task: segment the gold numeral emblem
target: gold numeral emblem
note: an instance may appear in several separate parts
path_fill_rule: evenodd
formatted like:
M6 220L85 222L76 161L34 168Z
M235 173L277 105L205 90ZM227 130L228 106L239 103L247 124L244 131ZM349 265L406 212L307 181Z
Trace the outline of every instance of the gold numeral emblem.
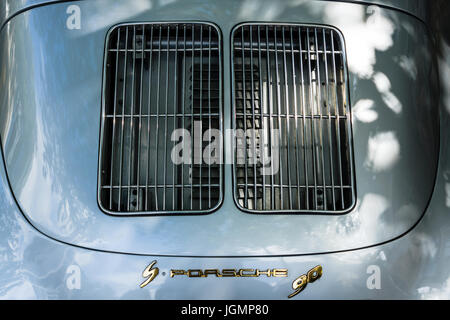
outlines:
M292 284L292 289L293 287L294 292L289 295L288 298L292 298L293 297L299 293L304 290L308 283L312 283L318 279L322 276L322 267L323 266L319 265L309 270L306 275L304 274L295 279Z

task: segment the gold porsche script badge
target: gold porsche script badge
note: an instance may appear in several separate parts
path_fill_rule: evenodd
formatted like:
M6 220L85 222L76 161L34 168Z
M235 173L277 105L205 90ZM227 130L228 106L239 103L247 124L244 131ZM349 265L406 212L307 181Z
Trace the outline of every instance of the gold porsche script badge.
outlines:
M206 278L210 276L221 278L228 277L258 277L262 276L273 277L288 277L288 269L282 268L276 268L263 270L255 268L248 268L242 269L221 269L223 270L215 269L189 269L185 270L181 269L170 269L170 279L179 276L185 276L191 278ZM292 286L294 292L289 295L288 298L292 298L304 290L308 283L312 283L322 276L322 265L318 265L306 273L300 276L293 281ZM147 285L154 280L159 273L159 268L154 265L158 262L154 260L146 267L142 273L142 277L146 280L140 284L141 289Z

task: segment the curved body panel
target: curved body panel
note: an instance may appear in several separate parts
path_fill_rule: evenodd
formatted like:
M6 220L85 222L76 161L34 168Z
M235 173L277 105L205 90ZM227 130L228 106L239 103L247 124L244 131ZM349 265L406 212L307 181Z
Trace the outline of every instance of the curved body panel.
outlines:
M185 258L132 255L93 251L61 243L48 238L37 231L24 219L8 189L4 168L0 166L0 210L2 214L0 221L0 299L242 299L286 299L292 292L292 281L316 265L324 267L322 277L292 299L450 299L448 265L450 258L450 217L448 213L450 206L450 164L449 129L442 129L446 137L442 142L442 158L435 191L427 213L415 229L400 239L376 247L340 253L304 256L252 258ZM183 277L169 278L170 269L203 268L242 268L288 268L288 278L232 278L216 279L212 277L200 279ZM143 289L138 286L144 281L141 273L155 259L160 270L159 275ZM368 286L375 269L381 280L378 287ZM443 123L448 128L450 114L446 113Z
M354 0L348 1L349 2L365 4L372 4L390 7L407 12L408 13L416 16L422 20L426 20L427 7L425 2L420 0ZM60 2L67 2L67 0L5 0L0 3L0 25L2 25L13 16L19 13L33 8L37 6L52 4ZM98 3L103 2L103 5L111 5L111 2L107 0L77 0L80 1L97 1Z
M288 299L296 279L316 266L321 266L321 277L292 299L450 299L450 83L445 75L450 69L450 47L443 38L441 57L430 46L425 25L411 15L425 16L425 1L365 1L387 5L382 8L357 4L363 1L280 1L226 1L207 1L94 0L76 1L44 0L2 0L0 4L0 25L0 131L2 151L0 157L0 299ZM207 20L218 25L223 34L224 128L231 128L230 32L240 22L310 23L332 25L342 32L347 49L354 149L357 203L354 209L345 215L270 215L248 214L238 210L233 202L232 167L225 165L224 204L217 211L205 216L115 217L104 214L97 204L97 183L104 46L107 31L116 23L160 20ZM170 276L171 270L276 269L287 269L286 277L204 277ZM67 7L79 5L82 19L80 29L67 30ZM436 58L441 72L441 95L436 89ZM144 286L143 271L152 280ZM390 10L387 6L407 11Z
M9 88L1 92L0 123L2 142L9 181L18 204L29 221L43 233L58 240L93 249L140 254L182 256L243 256L292 255L340 251L375 245L399 237L413 227L425 211L433 189L438 157L438 111L432 87L435 77L425 26L415 18L398 12L356 4L319 1L293 5L289 2L277 3L277 11L270 2L265 2L256 7L248 7L238 1L224 3L220 1L158 4L148 1L131 2L114 1L111 10L105 11L101 0L77 2L83 14L81 29L73 30L66 29L67 7L72 3L62 3L35 8L11 19L1 32L2 86ZM224 54L224 128L230 128L230 32L235 25L243 21L300 22L304 23L332 25L342 31L347 49L354 146L357 204L347 215L328 216L316 215L249 215L238 210L232 200L231 166L226 164L224 202L221 209L207 216L147 217L114 217L103 214L97 204L97 179L103 64L106 32L113 26L121 22L160 21L213 21L222 29ZM260 12L276 12L275 15L261 17Z

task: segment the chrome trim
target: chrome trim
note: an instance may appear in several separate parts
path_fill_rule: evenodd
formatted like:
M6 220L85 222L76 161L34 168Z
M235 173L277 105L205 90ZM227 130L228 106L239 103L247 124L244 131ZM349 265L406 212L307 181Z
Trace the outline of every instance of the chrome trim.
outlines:
M230 48L231 72L231 84L232 88L231 93L232 111L231 118L233 130L237 128L236 119L236 96L235 81L236 83L235 74L235 61L234 59L239 57L234 55L235 51L235 35L236 31L241 29L241 27L250 26L250 28L253 26L268 26L281 27L314 28L315 30L316 54L322 53L318 50L317 43L317 29L328 30L337 34L342 47L341 53L342 59L344 83L344 94L343 98L346 102L343 109L346 120L346 130L348 130L347 138L348 152L350 158L348 164L350 171L349 184L351 200L348 204L344 205L343 192L343 183L339 186L332 182L332 190L339 188L341 191L341 198L342 210L335 207L336 204L333 200L334 210L328 209L321 210L311 209L308 202L307 205L307 209L300 209L302 210L293 209L292 203L289 204L289 209L283 209L283 203L282 190L287 187L280 181L281 199L281 209L276 209L272 201L270 208L265 210L251 209L244 206L248 206L247 197L245 198L244 205L240 205L238 197L238 186L236 174L236 163L233 164L233 198L236 205L239 209L247 213L261 214L282 213L300 214L301 213L306 214L310 213L323 214L330 214L335 215L348 213L356 206L356 181L354 171L354 160L353 141L352 126L351 113L350 90L348 84L348 71L345 40L340 30L333 26L328 25L316 24L291 23L253 22L245 22L234 26L231 32L230 42L231 50ZM287 75L286 64L286 41L283 39L281 43L282 45L281 51L283 52L284 69L284 74ZM336 76L336 66L334 44L331 40L332 45L333 67ZM261 63L261 39L257 38L258 45L256 50L259 51L259 60ZM281 114L273 115L271 111L269 117L270 121L275 116L280 121ZM321 185L317 185L316 173L314 177L315 178L314 189L321 188ZM272 177L272 187L271 191L272 199L273 201L274 192L273 187L274 183ZM339 130L336 134L336 137L340 136L340 127L339 125L334 129ZM322 188L326 190L329 186L325 183L325 177L323 177L324 184ZM311 74L311 59L308 57L309 66L309 74ZM266 58L268 72L270 73L269 61ZM305 178L307 191L312 187L307 185L307 178ZM252 99L253 115L254 111L253 93L252 95ZM267 187L264 182L267 179L263 178L263 185L266 189ZM308 45L308 56L315 53L311 53ZM341 156L339 156L340 167L342 168ZM288 187L291 190L292 185L289 180ZM314 197L316 202L314 207L317 208L317 197ZM255 46L251 44L250 51L252 51ZM265 114L260 114L261 118L267 117ZM251 73L253 77L253 65L252 64ZM255 184L255 189L254 193L256 198L256 182ZM273 47L276 53L278 46ZM337 150L341 151L340 145L338 145ZM280 94L278 93L276 98L280 99ZM291 52L294 52L292 44L291 45ZM278 106L282 103L278 100L277 104ZM302 186L298 185L296 189L300 189ZM303 117L299 116L305 120L306 115L303 115ZM278 56L279 55L275 55L275 59L278 60ZM244 100L244 114L246 109ZM307 161L303 162L306 167L307 165ZM247 176L247 168L245 168L245 173ZM263 200L265 197L265 192L263 192ZM309 198L307 194L306 199L306 203ZM305 51L300 48L300 53ZM277 71L277 79L280 78ZM307 166L304 171L308 172ZM339 181L342 182L342 176L341 176ZM265 208L264 200L263 201L263 208ZM242 46L242 50L244 53L244 46ZM324 166L324 162L322 160L322 167ZM300 47L301 45L301 40L299 39ZM304 86L302 84L302 90L304 90ZM302 99L304 99L305 95L302 95ZM332 192L333 198L334 200L334 192ZM288 200L292 200L290 195ZM275 46L276 38L274 41L274 46ZM277 91L280 91L279 85ZM248 194L245 191L245 197ZM307 35L309 39L309 31ZM338 143L341 139L337 139ZM261 33L258 30L258 35ZM262 106L260 106L261 110L262 113ZM245 114L243 119L246 119ZM233 140L236 144L236 139ZM342 174L342 169L339 172ZM287 177L290 177L289 172ZM246 129L244 124L244 131ZM317 162L315 159L313 163ZM280 180L282 175L280 173ZM284 32L282 37L284 38ZM328 78L327 80L327 86L328 84ZM285 99L288 99L287 95ZM281 126L280 122L278 126ZM256 176L253 178L256 180ZM326 202L326 196L325 198L325 204ZM323 150L322 153L322 158L323 156ZM291 191L289 194L292 195ZM278 61L276 63L278 66ZM321 112L320 115L322 117ZM325 209L326 205L324 205ZM303 78L303 71L302 76ZM281 162L280 167L281 169Z
M158 21L156 22L144 22L122 23L114 25L108 30L105 43L104 64L102 91L102 106L101 119L98 174L97 201L100 209L107 214L117 216L124 216L128 217L132 216L159 215L202 215L211 213L218 209L223 204L224 184L224 178L223 180L224 170L223 161L224 153L221 151L222 162L219 166L219 182L217 186L219 189L219 197L216 205L205 210L186 209L182 210L161 210L159 209L152 211L147 210L143 211L131 211L127 212L121 211L117 212L108 209L103 206L100 199L102 186L101 181L101 171L102 155L104 135L104 120L107 116L105 112L105 100L106 84L107 62L108 46L111 34L115 29L126 26L169 25L205 25L211 27L217 32L218 42L218 64L219 70L218 85L219 89L218 108L219 112L218 116L219 130L223 133L223 71L222 40L222 34L220 28L214 23L203 21ZM191 209L192 207L192 195L197 185L191 184ZM183 123L185 120L184 108L183 110ZM183 49L184 57L186 57L186 50ZM186 69L182 74L186 77ZM200 180L199 188L203 188ZM209 51L208 47L202 50ZM194 113L192 109L191 116L193 117ZM158 81L158 93L160 84ZM159 187L156 182L155 188ZM181 183L185 187L185 182ZM222 150L223 148L223 139L222 141ZM154 171L157 172L156 166ZM133 50L135 55L136 50ZM209 185L209 190L212 188ZM161 45L161 38L159 42ZM171 51L170 48L167 52ZM175 184L170 185L175 186Z

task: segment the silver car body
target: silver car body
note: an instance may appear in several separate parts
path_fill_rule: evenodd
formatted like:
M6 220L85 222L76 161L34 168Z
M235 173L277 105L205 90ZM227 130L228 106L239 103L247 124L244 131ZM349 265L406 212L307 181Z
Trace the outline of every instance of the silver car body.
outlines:
M0 82L0 131L4 165L0 169L0 298L77 299L105 298L119 299L285 299L292 291L292 281L318 264L324 268L322 278L299 294L296 299L330 298L359 299L386 298L450 298L450 176L449 109L439 94L438 63L445 66L445 61L438 61L427 21L425 1L212 1L90 0L83 1L7 0L0 3ZM223 203L218 210L208 215L182 216L119 217L105 214L100 210L97 199L97 179L104 51L107 32L116 24L154 21L206 21L216 24L222 32L224 104L224 128L231 128L231 76L230 37L233 27L242 22L265 22L331 25L342 32L346 45L351 106L357 202L349 213L341 215L254 215L241 212L233 201L231 165L225 165ZM170 269L225 269L230 268L288 268L289 277L219 278L169 277ZM160 274L147 287L140 288L143 270L156 259ZM66 22L74 5L81 9L80 29L68 29ZM380 277L380 282L373 286L374 276Z

